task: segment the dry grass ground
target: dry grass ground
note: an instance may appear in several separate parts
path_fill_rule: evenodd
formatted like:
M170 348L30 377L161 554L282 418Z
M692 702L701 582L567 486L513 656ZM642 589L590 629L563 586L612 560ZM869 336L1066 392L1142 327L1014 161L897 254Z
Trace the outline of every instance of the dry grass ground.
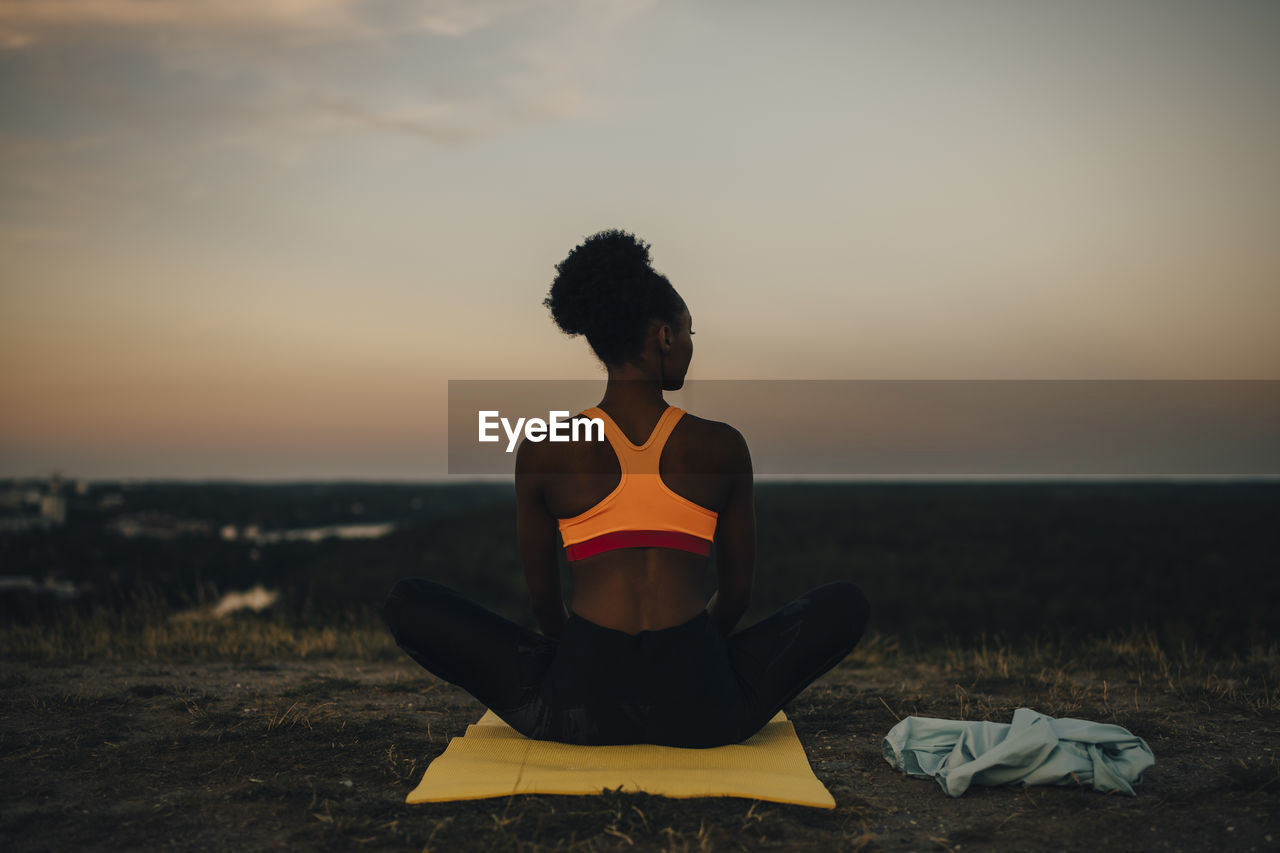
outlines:
M1262 850L1280 847L1280 649L1257 648L1246 658L1210 659L1191 649L1163 649L1147 634L1113 637L1079 645L991 643L971 649L906 650L875 636L787 708L816 773L836 797L834 812L736 799L677 800L606 792L594 797L531 796L407 807L402 801L430 761L483 710L476 701L404 660L376 628L294 630L269 622L123 624L99 618L58 631L3 628L0 639L0 850L162 849L521 850ZM901 776L881 758L881 738L899 717L910 714L1007 722L1021 705L1049 714L1118 723L1146 739L1158 759L1133 798L1074 788L978 789L952 800L934 782Z

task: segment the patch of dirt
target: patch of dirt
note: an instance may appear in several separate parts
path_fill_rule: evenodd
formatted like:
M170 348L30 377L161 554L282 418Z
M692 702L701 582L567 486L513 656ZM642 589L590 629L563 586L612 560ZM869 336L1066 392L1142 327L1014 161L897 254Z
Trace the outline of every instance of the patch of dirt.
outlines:
M838 803L832 811L729 798L688 800L610 793L592 797L530 796L411 806L402 802L430 761L484 711L480 703L407 662L351 661L174 664L158 663L49 666L0 663L0 848L7 850L137 849L598 850L1170 850L1280 850L1280 714L1241 700L1126 682L1124 675L957 681L940 668L840 666L804 692L787 709L813 766ZM1133 798L1073 787L973 788L961 798L948 798L935 782L901 776L881 756L881 739L898 718L907 714L1007 722L1022 705L1049 714L1118 723L1147 740L1157 759Z

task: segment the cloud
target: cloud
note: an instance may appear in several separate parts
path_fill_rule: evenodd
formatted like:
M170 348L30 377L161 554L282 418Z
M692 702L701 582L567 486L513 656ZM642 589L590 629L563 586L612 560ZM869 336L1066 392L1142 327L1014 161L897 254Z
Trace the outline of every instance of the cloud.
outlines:
M629 2L583 4L541 0L337 0L0 0L0 46L19 48L50 41L96 39L106 34L153 31L198 32L207 36L213 34L258 34L366 37L416 30L444 37L463 37L515 16L592 6L613 14L636 4Z
M406 107L399 109L378 109L356 100L323 93L313 96L309 103L297 103L291 119L321 127L340 127L369 130L416 137L436 143L455 144L479 137L500 123L500 116L482 105L455 104L446 102Z
M386 136L417 140L431 146L459 146L543 122L583 115L599 105L616 46L651 0L434 0L425 3L406 0L180 0L0 0L0 109L6 116L0 147L12 169L0 170L0 220L6 244L29 244L77 227L78 220L111 210L118 214L199 198L212 181L228 185L292 168L335 147Z
M459 37L489 27L499 19L517 12L521 5L517 2L489 2L485 3L461 1L431 4L417 16L417 23L424 29L437 35ZM539 5L526 2L524 6Z
M334 32L359 30L358 6L368 5L368 0L254 0L250 2L225 2L221 0L183 0L179 2L159 2L152 0L4 0L0 5L0 41L10 47L21 47L65 39L80 40L103 36L104 31L120 33L162 29L185 31L224 32L267 31Z
M356 127L443 142L471 139L539 119L573 114L592 102L588 90L610 58L609 46L650 0L435 0L425 3L402 0L184 0L175 3L158 0L0 0L0 44L22 48L8 51L13 74L0 81L0 99L19 120L6 129L23 134L24 113L40 114L51 100L83 103L85 122L138 125L205 124L202 115L226 116L240 123L294 115L327 121L332 127ZM79 128L79 136L98 128Z

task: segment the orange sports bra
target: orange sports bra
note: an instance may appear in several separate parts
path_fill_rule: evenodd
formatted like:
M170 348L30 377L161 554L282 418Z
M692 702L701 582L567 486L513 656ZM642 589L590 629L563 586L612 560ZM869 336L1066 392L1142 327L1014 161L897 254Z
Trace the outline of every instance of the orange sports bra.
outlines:
M613 491L591 509L571 518L558 520L568 560L575 561L614 549L640 547L657 547L683 550L702 555L709 555L718 514L677 494L665 485L659 473L659 463L664 446L674 427L685 411L669 405L644 445L635 446L601 408L593 407L583 411L582 415L603 420L605 435L617 455L621 472L620 481Z

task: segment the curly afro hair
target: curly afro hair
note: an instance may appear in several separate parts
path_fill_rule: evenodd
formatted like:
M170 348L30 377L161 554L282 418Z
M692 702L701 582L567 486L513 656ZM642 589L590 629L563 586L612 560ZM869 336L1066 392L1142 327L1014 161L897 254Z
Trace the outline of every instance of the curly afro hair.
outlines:
M559 328L568 335L584 335L597 356L607 365L619 365L640 358L649 322L656 318L665 323L673 323L685 304L666 277L652 269L648 244L623 230L605 230L588 237L556 266L557 274L544 301Z

